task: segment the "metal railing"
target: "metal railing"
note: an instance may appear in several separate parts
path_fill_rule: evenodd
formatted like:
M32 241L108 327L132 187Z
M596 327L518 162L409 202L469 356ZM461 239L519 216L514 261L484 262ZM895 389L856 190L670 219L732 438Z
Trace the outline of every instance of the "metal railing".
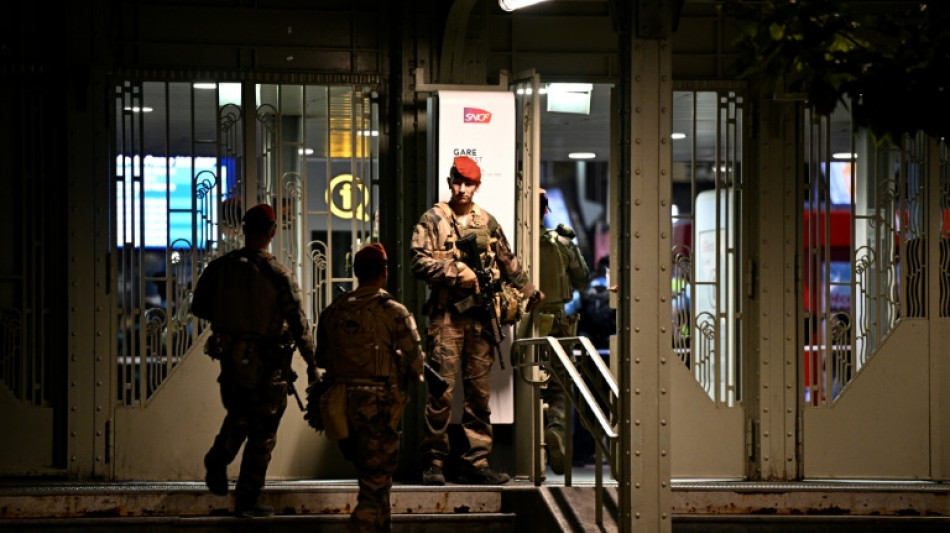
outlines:
M606 454L609 466L616 466L618 437L614 424L617 418L619 388L616 379L588 337L567 337L557 338L548 336L514 340L511 350L512 364L524 381L532 386L532 403L536 422L532 470L532 481L539 486L542 480L543 468L541 457L543 445L543 408L541 400L541 387L550 380L556 380L565 392L566 401L571 408L565 417L565 435L572 435L572 412L577 412L579 423L594 436L595 468L595 498L596 524L603 526L603 459ZM571 438L564 439L566 463L564 477L565 486L571 486Z

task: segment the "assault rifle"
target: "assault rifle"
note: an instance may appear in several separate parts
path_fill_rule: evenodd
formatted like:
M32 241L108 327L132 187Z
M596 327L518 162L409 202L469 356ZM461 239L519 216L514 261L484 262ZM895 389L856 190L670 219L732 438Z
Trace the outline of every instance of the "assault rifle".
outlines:
M428 362L423 361L423 379L428 390L429 394L437 398L442 396L448 388L449 384L435 369L430 366ZM394 349L401 358L404 356L403 352L398 349Z
M424 371L424 379L429 392L433 397L438 398L444 394L448 387L448 382L435 370L427 363L423 363Z
M504 365L501 353L500 345L505 336L501 326L501 321L495 303L495 297L502 289L501 281L492 277L491 272L482 264L474 232L455 241L455 246L461 253L460 260L473 270L477 278L477 282L475 294L455 303L456 310L461 313L473 307L478 308L487 321L486 335L496 351L500 364Z
M307 410L295 386L295 382L298 377L297 373L291 370L288 377L287 384L288 382L287 394L294 397L298 406L302 412L306 413Z

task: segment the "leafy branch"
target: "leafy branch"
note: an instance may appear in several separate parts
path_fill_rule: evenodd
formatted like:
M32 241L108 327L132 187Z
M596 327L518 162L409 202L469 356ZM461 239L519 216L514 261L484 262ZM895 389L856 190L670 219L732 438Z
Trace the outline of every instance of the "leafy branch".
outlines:
M946 104L950 74L950 4L947 0L877 2L834 0L724 0L719 7L726 20L734 23L738 32L736 47L741 71L736 74L769 93L806 93L809 108L818 115L829 115L839 103L850 104L856 127L865 127L876 139L896 139L921 131L936 137L946 137L950 131L950 106Z

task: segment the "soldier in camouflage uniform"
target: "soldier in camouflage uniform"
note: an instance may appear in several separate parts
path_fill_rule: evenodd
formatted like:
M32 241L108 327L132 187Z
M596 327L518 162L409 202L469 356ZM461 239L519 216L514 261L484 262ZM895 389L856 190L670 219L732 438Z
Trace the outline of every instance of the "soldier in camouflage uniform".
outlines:
M381 244L374 243L364 247L354 256L354 270L360 284L357 289L339 296L321 315L318 323L316 365L327 368L324 377L332 386L344 386L347 437L340 441L341 452L357 467L359 479L358 503L351 515L348 530L352 532L388 532L392 531L390 497L393 475L398 466L399 430L410 382L421 382L423 362L420 337L411 313L384 289L389 275L385 250Z
M575 336L579 315L568 315L564 306L573 299L572 289L580 291L585 289L589 282L589 269L580 251L574 241L574 230L563 224L559 224L556 229L545 229L540 238L540 263L546 267L540 270L540 287L545 296L545 300L538 314L540 336L566 337ZM548 462L555 474L563 474L566 466L564 449L566 401L565 392L558 380L552 377L542 391L542 399L547 405L545 420L545 440ZM541 188L540 202L542 221L549 208L545 191Z
M501 227L493 216L473 202L473 196L480 186L481 174L479 167L470 157L456 157L447 182L452 194L450 202L437 204L424 213L415 227L411 245L411 266L413 274L429 284L431 291L425 310L429 318L427 333L428 362L448 383L448 388L440 397L428 396L422 446L424 470L422 484L440 485L445 483L443 469L449 450L448 428L451 418L451 406L458 371L461 365L465 408L462 423L468 447L461 456L459 482L498 484L508 482L508 474L492 471L489 466L492 438L489 402L490 389L489 374L494 357L493 347L487 336L486 317L477 309L461 310L457 304L474 295L478 281L473 270L459 260L454 242L471 233L475 234L483 265L521 291L532 302L539 303L544 296L535 289L512 252Z
M275 443L277 430L286 406L294 342L308 366L308 377L316 376L309 325L301 306L300 291L290 271L266 251L276 231L274 210L269 205L261 204L248 210L243 219L245 247L214 260L206 267L195 288L192 304L192 314L210 321L213 334L206 346L207 353L221 362L220 391L227 414L211 448L204 458L207 485L212 493L225 496L228 490L227 467L235 458L243 443L244 451L235 491L235 514L246 517L273 515L273 509L258 502Z

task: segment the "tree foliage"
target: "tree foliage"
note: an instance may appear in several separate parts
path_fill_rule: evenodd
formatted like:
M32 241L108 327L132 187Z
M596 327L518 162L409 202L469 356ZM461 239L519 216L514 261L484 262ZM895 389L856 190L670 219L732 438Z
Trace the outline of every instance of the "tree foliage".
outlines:
M840 102L852 107L855 127L865 127L875 138L896 140L919 131L944 139L950 131L950 106L946 101L950 76L950 0L891 1L797 0L724 0L719 6L726 20L736 24L739 33L737 65L744 69L739 76L771 91L806 94L809 108L819 115L829 115Z

